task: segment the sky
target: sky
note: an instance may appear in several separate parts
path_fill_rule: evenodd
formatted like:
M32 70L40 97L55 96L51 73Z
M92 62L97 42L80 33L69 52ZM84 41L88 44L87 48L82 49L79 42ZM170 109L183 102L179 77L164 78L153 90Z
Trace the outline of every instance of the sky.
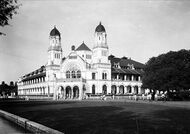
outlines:
M65 57L69 54L72 45L79 46L84 41L89 48L92 48L94 41L94 35L95 29L99 22L101 21L105 28L107 33L107 38L110 54L114 55L117 57L121 57L125 56L142 63L146 63L151 57L170 51L177 51L183 49L190 49L190 1L182 0L114 0L36 0L18 0L18 2L22 4L19 9L17 14L9 21L10 26L0 27L0 31L5 33L7 36L0 36L0 81L4 81L8 83L11 81L16 81L19 77L31 72L46 64L47 62L47 50L49 46L49 34L55 25L61 34L63 54Z

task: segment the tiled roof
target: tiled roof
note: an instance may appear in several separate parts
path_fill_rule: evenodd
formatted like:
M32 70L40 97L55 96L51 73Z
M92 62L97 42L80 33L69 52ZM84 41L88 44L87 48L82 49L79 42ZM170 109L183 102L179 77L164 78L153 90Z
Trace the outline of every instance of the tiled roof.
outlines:
M45 66L40 66L42 67L30 73L25 75L25 77L24 75L22 81L23 79L23 81L32 79L41 77L46 75L46 71Z
M126 67L130 66L128 65L133 65L135 69L143 69L145 65L139 62L133 60L126 57L120 58L115 57L112 55L111 54L108 58L111 62L112 66L114 63L119 63L119 64L121 68Z
M84 43L84 42L75 50L78 51L91 51Z
M143 71L131 69L126 69L116 68L112 68L112 73L126 74L140 75L144 72Z
M31 79L39 78L47 75L46 74L44 71L43 73L37 74L35 74L31 76L29 76L23 79L22 81L33 80Z

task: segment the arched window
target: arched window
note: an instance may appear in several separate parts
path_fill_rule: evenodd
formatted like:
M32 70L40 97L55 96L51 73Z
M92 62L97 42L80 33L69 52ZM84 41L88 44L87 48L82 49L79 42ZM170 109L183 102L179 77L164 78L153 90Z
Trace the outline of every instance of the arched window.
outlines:
M107 79L107 73L103 74L106 76L103 78Z
M107 79L107 73L102 73L102 79Z
M79 69L77 72L77 78L81 78L81 71Z
M131 86L127 86L127 91L128 93L132 93L132 91Z
M72 78L76 78L75 71L72 71L71 76L72 74Z
M102 93L105 94L107 94L107 86L105 85L103 85L102 89Z
M67 71L66 74L66 78L70 78L70 71Z
M124 94L124 86L122 84L119 88L119 92L120 94Z
M95 94L95 85L92 85L92 94Z
M116 85L112 85L111 88L112 89L111 92L112 94L116 94L117 93L117 89Z

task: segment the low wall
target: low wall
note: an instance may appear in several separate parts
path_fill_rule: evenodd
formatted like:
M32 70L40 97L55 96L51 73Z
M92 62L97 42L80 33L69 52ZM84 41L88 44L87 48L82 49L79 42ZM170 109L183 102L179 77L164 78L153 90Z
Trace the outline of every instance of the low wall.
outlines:
M0 110L0 116L1 116L10 121L24 128L24 129L33 133L37 133L50 134L65 134L63 133L58 131L45 126L35 122L29 120L15 115L2 110Z

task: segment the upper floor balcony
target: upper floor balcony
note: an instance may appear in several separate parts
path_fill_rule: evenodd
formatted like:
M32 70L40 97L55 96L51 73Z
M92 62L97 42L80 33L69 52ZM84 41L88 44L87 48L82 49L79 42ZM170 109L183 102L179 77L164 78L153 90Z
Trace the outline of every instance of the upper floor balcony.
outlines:
M59 78L61 79L56 79L56 82L86 82L86 79L82 78Z

